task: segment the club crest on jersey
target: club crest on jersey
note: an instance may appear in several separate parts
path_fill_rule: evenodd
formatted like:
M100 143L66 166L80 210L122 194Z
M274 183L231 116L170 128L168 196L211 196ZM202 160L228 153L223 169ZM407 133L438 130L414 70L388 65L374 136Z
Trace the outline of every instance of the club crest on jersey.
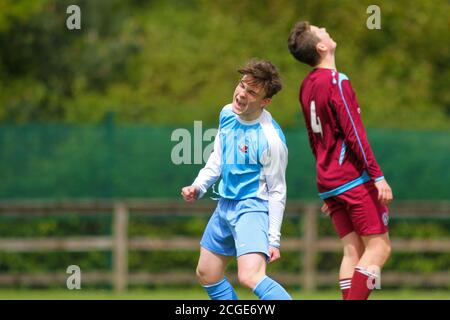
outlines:
M240 145L239 147L240 148L238 149L244 153L248 153L248 146L246 145Z
M384 225L387 226L389 221L389 217L386 211L384 214L383 212L382 218Z

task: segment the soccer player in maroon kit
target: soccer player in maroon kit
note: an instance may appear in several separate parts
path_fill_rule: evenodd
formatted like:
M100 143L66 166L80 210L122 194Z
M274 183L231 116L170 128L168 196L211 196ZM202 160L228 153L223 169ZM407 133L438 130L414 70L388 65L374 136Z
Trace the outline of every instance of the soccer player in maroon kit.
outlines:
M299 97L308 133L311 148L316 160L317 184L320 198L325 202L321 210L330 215L334 226L343 244L343 256L339 276L343 299L348 300L366 300L373 288L373 280L377 283L380 271L390 254L391 248L388 232L388 205L393 199L392 191L375 159L367 138L360 114L360 108L348 77L336 70L335 61L336 42L330 37L325 28L314 26L305 21L299 21L294 27L289 35L288 46L291 53L297 60L314 67L301 84Z

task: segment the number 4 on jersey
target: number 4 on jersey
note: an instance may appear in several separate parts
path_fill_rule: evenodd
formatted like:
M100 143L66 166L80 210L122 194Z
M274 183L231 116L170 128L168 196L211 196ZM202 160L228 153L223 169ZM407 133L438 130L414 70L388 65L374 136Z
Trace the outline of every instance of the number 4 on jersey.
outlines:
M320 120L318 116L316 116L316 110L315 101L311 101L310 109L311 115L311 127L313 132L316 133L320 133L323 138L323 136L322 128Z

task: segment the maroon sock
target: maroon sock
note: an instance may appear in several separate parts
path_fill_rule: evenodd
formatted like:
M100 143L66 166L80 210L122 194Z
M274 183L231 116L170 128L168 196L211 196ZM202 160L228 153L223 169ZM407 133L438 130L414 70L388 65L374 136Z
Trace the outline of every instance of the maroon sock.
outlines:
M347 300L348 295L350 291L351 285L351 278L345 278L339 280L340 290L341 288L342 296L343 300Z
M370 273L362 269L357 267L352 278L351 283L351 288L349 294L348 292L347 300L367 300L373 288L368 285L368 279L374 277Z

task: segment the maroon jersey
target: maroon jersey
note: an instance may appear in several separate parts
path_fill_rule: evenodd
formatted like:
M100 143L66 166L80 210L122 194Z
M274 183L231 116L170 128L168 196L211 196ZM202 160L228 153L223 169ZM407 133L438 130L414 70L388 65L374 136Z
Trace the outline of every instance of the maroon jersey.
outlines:
M383 179L383 174L375 158L367 138L360 114L360 109L350 82L346 75L330 69L316 68L308 74L301 85L299 98L307 128L311 148L316 159L317 183L320 197L324 199L335 196L370 180L377 181Z

